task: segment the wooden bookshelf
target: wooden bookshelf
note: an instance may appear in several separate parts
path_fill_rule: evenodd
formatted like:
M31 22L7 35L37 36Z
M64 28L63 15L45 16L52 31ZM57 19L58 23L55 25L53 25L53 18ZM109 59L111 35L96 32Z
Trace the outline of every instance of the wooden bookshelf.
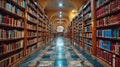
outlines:
M83 45L83 48L85 51L86 46L90 46L90 49L92 50L86 50L90 52L92 56L96 56L107 63L108 64L113 67L118 67L120 66L119 61L120 63L120 50L119 52L120 48L120 23L119 19L118 19L120 15L119 16L120 12L120 3L119 5L120 1L118 0L93 0L89 1L81 7L81 12L79 12L77 16L73 19L73 22L72 20L70 25L69 25L67 34L69 39L71 39L74 43L76 40L76 38L75 37L77 33L77 32L81 35L78 35L78 36L80 40L80 42L78 42L78 44L82 50L81 45ZM85 31L86 27L89 27L87 26L91 26L91 31ZM87 14L88 14L91 13L91 17L90 17L86 19L85 18ZM88 36L90 36L86 34L92 33L91 34L91 37L86 37ZM76 17L80 18L79 19L79 20L82 19L82 21L78 21ZM87 43L86 39L88 40L89 39L92 41L88 42ZM76 24L75 21L76 19L79 23ZM91 23L88 23L87 25L87 21L89 21L89 19ZM106 46L110 48L107 48L103 45L107 44ZM106 31L110 33L108 34L106 34ZM88 9L86 8L88 7L91 9ZM89 11L85 11L86 9ZM82 28L81 26L82 24ZM78 26L78 30L77 28ZM80 15L81 14L83 15Z
M51 33L50 24L48 19L42 9L39 8L40 5L39 4L35 5L33 0L20 0L17 2L13 0L2 0L3 2L6 1L5 6L1 5L3 6L0 5L0 18L1 20L1 16L5 18L2 18L2 22L0 19L0 66L2 62L3 65L1 66L6 67L17 67L17 65L26 59L26 58L37 50L41 48L42 48L43 44L44 44L48 41L50 40ZM11 11L6 8L5 9L6 3L8 3L9 5L13 5L15 6L10 8L14 9L14 8L19 10L20 12L19 14L19 12L17 13L13 11ZM1 33L4 33L8 35L8 30L9 31L13 31L16 35L17 36L13 35L15 36L12 35L8 37L8 36L1 37ZM7 60L13 60L13 61L9 63L10 62L8 62L7 66L5 62L9 61ZM20 57L18 57L18 58L14 60L13 58L20 55ZM8 19L10 19L9 22L11 19L12 23L8 22ZM33 43L27 41L32 41L30 40L34 41ZM6 22L3 20L7 19L7 21ZM15 24L18 23L18 21L20 25ZM11 46L13 48L11 48L7 46ZM10 49L8 52L7 49L10 48ZM19 47L15 46L17 45L21 47ZM13 34L14 33L9 33L9 34ZM35 21L31 20L34 19ZM19 3L21 2L22 4ZM18 44L19 43L21 44Z

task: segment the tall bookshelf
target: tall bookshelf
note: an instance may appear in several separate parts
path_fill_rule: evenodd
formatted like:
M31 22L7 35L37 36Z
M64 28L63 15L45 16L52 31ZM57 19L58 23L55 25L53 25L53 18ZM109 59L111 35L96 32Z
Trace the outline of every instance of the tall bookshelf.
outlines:
M114 67L118 67L120 66L119 62L120 64L120 38L119 40L120 36L120 19L119 21L120 13L120 1L118 0L90 0L92 1L88 1L86 4L82 5L86 7L83 7L82 12L83 10L83 16L81 17L79 12L79 14L78 14L80 18L79 17L79 21L81 18L82 20L83 21L82 26L84 26L84 28L81 28L81 26L79 26L79 30L83 32L82 33L86 36L81 36L85 38L81 40L84 40L81 42L85 45L82 46L84 46L84 50L86 51L90 51L88 52L93 55L107 63L111 66ZM87 49L89 50L86 50L86 45L91 46ZM88 14L90 14L91 13L90 17ZM82 43L78 43L79 45ZM83 17L85 19L82 19ZM73 23L74 25L72 26L76 25ZM72 20L71 24L72 22L73 22ZM87 17L89 18L86 18Z
M91 22L91 2L89 0L83 7L83 16L84 20L83 18L84 26L84 48L87 53L90 54L92 53L92 35Z
M50 30L50 27L49 22L47 17L45 17L45 14L41 8L39 8L39 4L35 4L35 1L33 0L0 0L0 67L17 67L18 64L24 60L30 55L39 49L42 48L42 44L44 44L48 41L49 41L51 33L50 35L51 28Z
M97 27L96 25L97 31L97 50L98 48L97 53L97 57L98 57L103 60L109 64L114 67L118 67L120 66L119 62L120 64L120 38L119 40L120 34L120 28L119 30L120 26L119 23L120 23L119 19L120 15L120 1L118 0L97 0L96 3L97 7L96 8L96 13Z

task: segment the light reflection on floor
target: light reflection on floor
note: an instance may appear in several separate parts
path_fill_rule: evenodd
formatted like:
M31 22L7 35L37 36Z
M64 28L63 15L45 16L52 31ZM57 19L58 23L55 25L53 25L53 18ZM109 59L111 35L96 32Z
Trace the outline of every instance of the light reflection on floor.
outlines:
M76 54L76 48L74 48L74 45L73 47L69 39L66 39L62 37L59 37L55 39L49 44L48 45L48 46L45 46L45 48L40 50L40 51L34 54L23 62L24 63L22 63L17 67L87 67L85 66L80 62L83 61L87 61L87 60L82 54L78 52L80 54ZM31 65L34 65L34 63L37 65L33 66ZM34 55L38 55L36 56L34 58ZM90 63L88 62L88 64L92 64ZM93 67L93 66L89 66L89 67ZM49 46L50 46L48 49L47 48ZM95 66L95 67L99 67L97 66ZM102 67L101 65L100 67ZM31 59L32 58L34 59Z

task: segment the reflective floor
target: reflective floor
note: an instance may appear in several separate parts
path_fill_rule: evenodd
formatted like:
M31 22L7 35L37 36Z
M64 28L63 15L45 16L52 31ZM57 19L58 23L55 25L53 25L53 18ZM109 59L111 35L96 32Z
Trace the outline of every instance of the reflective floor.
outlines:
M43 48L39 50L35 53L29 57L22 63L18 66L21 67L103 67L103 65L98 62L97 61L93 59L88 55L83 52L81 52L79 48L76 47L78 46L73 46L70 41L70 40L67 39L62 37L57 37L57 38L53 40L53 41L49 43Z

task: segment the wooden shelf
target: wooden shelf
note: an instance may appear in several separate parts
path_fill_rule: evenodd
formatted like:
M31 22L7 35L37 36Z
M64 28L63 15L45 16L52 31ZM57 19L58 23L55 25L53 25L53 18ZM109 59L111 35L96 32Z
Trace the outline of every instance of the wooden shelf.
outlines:
M90 24L86 24L88 25L84 25L84 27L92 25Z
M90 31L86 31L88 32L83 32L86 33L93 33Z
M28 31L32 31L36 32L38 30L31 29L27 29Z
M17 38L5 39L1 39L0 42L5 42L16 41L24 39L24 37L20 37L22 38Z
M5 24L0 24L1 29L2 28L6 27L10 29L20 29L24 30L24 28L22 27L13 26Z
M99 39L107 40L114 41L118 41L119 43L120 39L120 38L110 38L100 37L96 37Z
M29 36L26 38L30 39L35 38L38 36Z
M28 13L29 15L37 19L37 18L38 17L33 14L29 12Z
M118 27L120 26L120 22L119 24L112 24L110 25L97 27L97 29L107 29L111 28Z
M9 15L15 18L20 19L24 19L24 17L22 17L16 14L9 11L4 8L0 7L0 11L5 14L8 15Z
M33 23L31 24L37 25L37 23L31 20L26 20L29 22L27 23Z
M91 18L90 16L89 19L88 17L85 21L84 19L85 22L92 19Z
M87 39L93 39L88 37L87 37L83 37Z
M29 47L35 44L37 44L37 42L33 42L35 43L28 44L27 47Z
M21 51L23 48L19 48L17 49L16 49L6 53L0 55L0 60L2 60L15 54Z
M92 44L90 43L85 42L85 44L86 44L92 47Z

